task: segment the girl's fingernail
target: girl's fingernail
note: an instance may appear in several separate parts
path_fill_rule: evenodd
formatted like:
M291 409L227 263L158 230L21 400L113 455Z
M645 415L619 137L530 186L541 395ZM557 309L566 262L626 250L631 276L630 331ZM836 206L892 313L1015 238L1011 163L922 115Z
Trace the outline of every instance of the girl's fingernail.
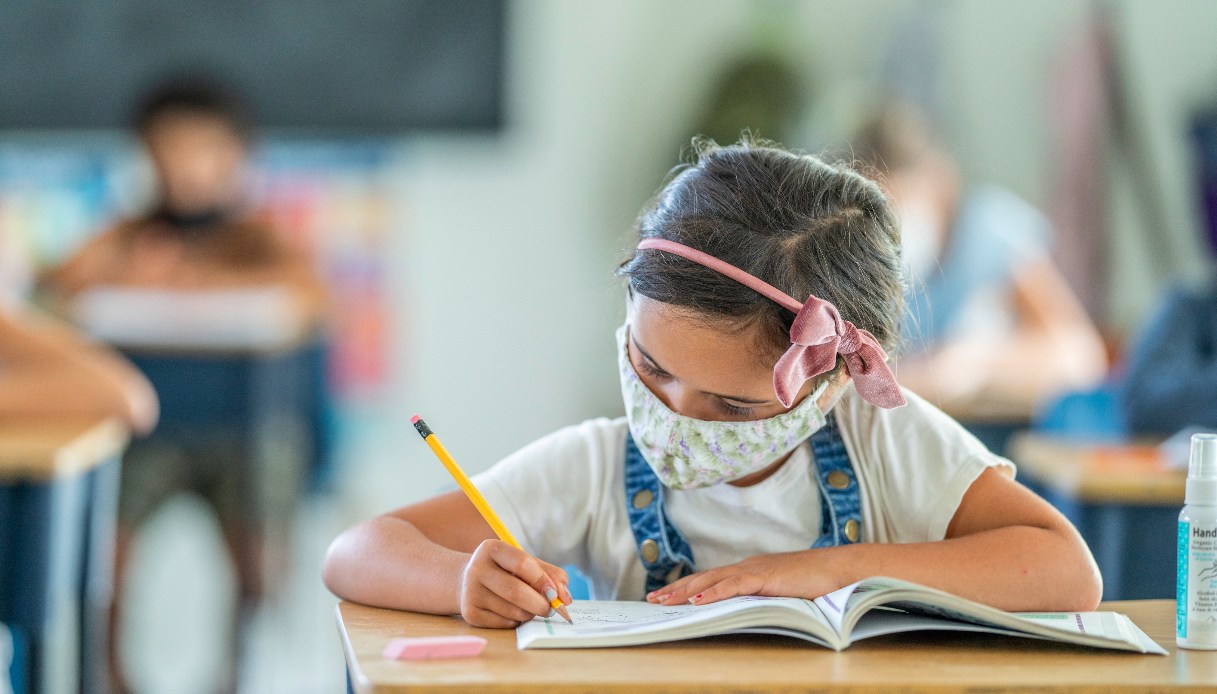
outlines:
M692 598L690 600L691 603L696 603L696 602L701 600L703 596L703 593L699 593Z
M551 602L557 598L557 591L551 586L546 588L545 596L547 600L551 601Z
M670 594L660 594L662 595L657 595L655 598L657 602L664 602L669 596L670 598Z

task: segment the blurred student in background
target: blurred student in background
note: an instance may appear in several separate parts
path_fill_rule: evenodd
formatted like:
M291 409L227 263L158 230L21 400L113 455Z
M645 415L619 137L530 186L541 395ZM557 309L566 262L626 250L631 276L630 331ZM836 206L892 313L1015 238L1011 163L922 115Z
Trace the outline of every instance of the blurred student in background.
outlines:
M1177 288L1169 292L1143 328L1128 353L1127 373L1119 392L1122 409L1131 434L1169 435L1190 426L1217 430L1217 278L1200 288Z
M49 277L50 288L63 299L100 286L133 286L166 289L211 289L273 284L289 287L309 311L320 311L324 292L309 257L285 242L255 214L246 195L245 171L251 132L250 118L238 97L223 86L200 78L170 81L149 92L137 111L135 127L156 174L157 197L148 214L120 222L89 241Z
M1044 215L1011 192L994 186L964 186L956 163L936 141L922 114L909 104L893 103L880 110L860 129L853 143L854 153L873 170L898 210L908 291L904 332L907 343L897 371L901 383L961 417L976 411L1029 414L1057 394L1098 384L1107 371L1106 353L1100 337L1079 302L1049 258L1050 227Z
M113 287L204 292L208 291L275 286L287 289L305 313L307 326L319 323L325 292L309 256L285 241L269 225L259 219L247 196L246 168L251 135L250 118L239 99L225 87L204 79L170 81L150 91L136 112L135 127L156 174L158 195L147 214L120 222L91 240L48 277L49 290L64 304L94 288ZM194 493L216 513L235 570L239 595L233 611L229 671L221 677L224 689L235 690L239 676L243 635L265 591L268 522L285 522L291 510L275 507L255 481L260 478L233 431L190 431L152 438L131 450L124 462L120 503L116 566L121 594L123 572L134 533L163 503L180 493ZM116 638L110 639L115 689L125 689ZM113 625L120 621L122 600L113 610Z
M72 330L49 319L7 308L0 308L0 419L30 418L115 417L121 419L136 434L147 434L156 424L158 409L156 396L146 379L127 362L107 349L83 340Z

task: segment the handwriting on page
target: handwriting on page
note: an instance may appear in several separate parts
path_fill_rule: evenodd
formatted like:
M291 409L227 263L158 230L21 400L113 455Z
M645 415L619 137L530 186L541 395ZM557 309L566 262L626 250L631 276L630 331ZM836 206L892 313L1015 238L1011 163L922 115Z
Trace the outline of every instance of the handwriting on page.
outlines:
M559 619L536 619L533 623L544 623L551 633L588 633L593 632L601 634L629 631L687 618L694 615L705 618L742 610L747 603L771 601L776 599L756 596L743 596L704 606L682 605L664 606L642 602L578 601L569 607L573 625L569 625Z
M568 625L560 620L550 620L556 630L567 631L601 631L615 627L627 627L669 621L686 615L697 608L691 605L673 606L660 606L646 603L614 602L575 602L569 609L574 625Z

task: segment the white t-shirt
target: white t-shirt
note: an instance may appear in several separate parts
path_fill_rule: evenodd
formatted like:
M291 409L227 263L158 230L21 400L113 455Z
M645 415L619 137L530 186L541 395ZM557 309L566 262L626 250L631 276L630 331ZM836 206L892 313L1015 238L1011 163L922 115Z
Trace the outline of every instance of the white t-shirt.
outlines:
M478 488L528 552L557 565L574 564L588 576L597 599L642 599L646 576L629 523L623 476L627 420L600 418L562 429L529 445L473 479ZM905 543L941 540L969 485L988 467L1014 467L1009 461L994 454L952 419L908 390L906 407L886 411L865 402L851 386L833 410L838 425L860 486L863 542ZM695 490L665 490L665 511L689 543L698 571L730 564L754 555L808 549L820 534L820 500L810 446L803 445L768 479L747 488L723 484Z

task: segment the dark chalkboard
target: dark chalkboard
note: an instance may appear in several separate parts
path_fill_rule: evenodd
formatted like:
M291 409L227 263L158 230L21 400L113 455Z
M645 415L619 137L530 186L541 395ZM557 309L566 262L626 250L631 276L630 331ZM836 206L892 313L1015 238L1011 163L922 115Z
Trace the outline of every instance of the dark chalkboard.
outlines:
M416 129L490 129L500 125L504 52L505 0L41 0L0 2L0 128L50 130L128 127L135 100L152 84L170 74L210 72L232 84L245 95L258 122L265 127L333 133L389 134Z

